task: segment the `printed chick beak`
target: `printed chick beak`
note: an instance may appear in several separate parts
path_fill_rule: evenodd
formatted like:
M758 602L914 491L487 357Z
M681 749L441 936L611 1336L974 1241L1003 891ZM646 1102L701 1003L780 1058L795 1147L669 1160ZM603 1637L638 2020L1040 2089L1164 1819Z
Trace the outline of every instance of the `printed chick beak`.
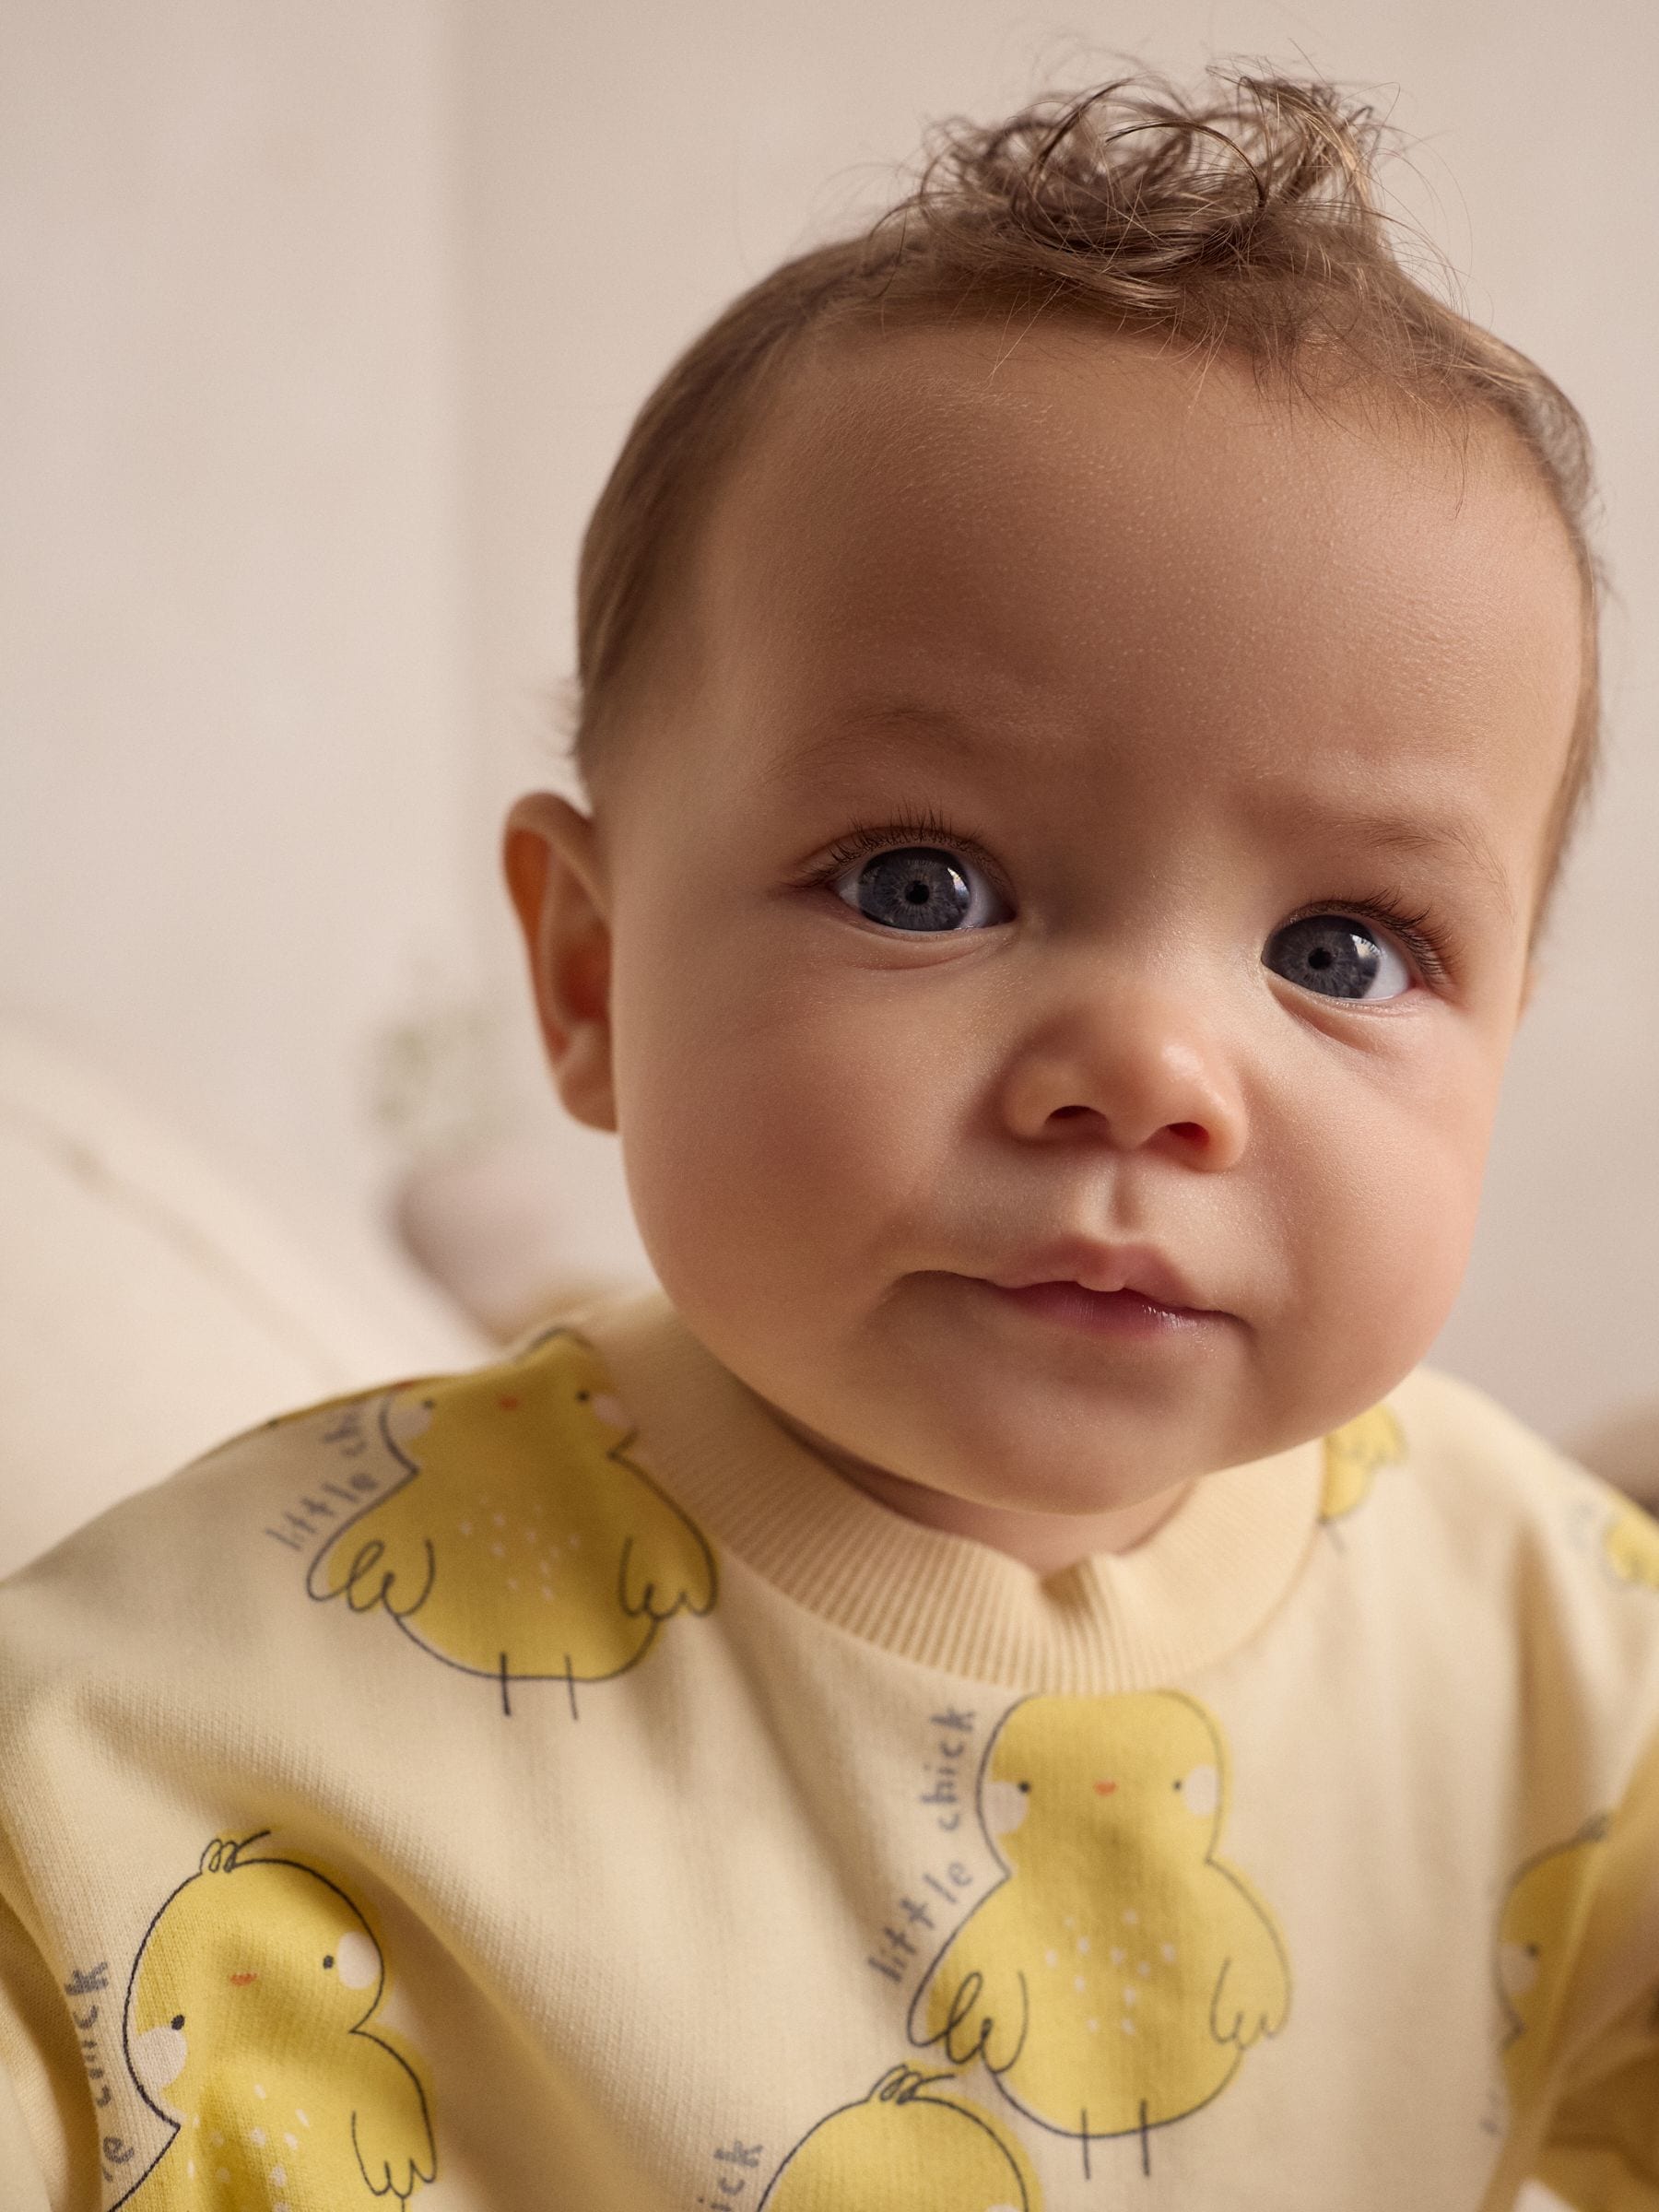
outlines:
M1096 1780L1092 1785L1095 1793L1103 1796L1112 1794L1118 1786L1116 1780Z
M232 1985L241 1987L252 1983L257 1978L256 1973L249 1970L231 1973L229 1978Z

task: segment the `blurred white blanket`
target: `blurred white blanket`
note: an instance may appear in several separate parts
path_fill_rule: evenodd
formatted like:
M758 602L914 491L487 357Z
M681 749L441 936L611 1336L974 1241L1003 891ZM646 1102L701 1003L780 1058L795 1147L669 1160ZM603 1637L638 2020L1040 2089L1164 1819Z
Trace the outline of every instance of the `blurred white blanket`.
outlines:
M0 1575L7 1573L124 1495L158 1480L225 1437L279 1410L392 1376L471 1364L486 1353L486 1342L395 1254L321 1253L174 1134L162 1130L41 1040L0 1021Z

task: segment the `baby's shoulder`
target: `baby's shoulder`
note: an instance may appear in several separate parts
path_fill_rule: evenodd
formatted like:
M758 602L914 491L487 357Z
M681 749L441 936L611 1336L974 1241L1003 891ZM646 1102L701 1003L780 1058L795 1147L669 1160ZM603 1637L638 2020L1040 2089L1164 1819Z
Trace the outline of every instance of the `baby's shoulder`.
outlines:
M292 1585L312 1598L347 1594L354 1609L365 1603L374 1569L388 1612L411 1601L431 1540L425 1524L442 1522L453 1542L469 1521L469 1501L501 1514L526 1490L590 1481L611 1455L624 1459L630 1431L597 1352L577 1326L554 1324L496 1361L461 1372L400 1378L278 1415L234 1436L154 1486L124 1499L0 1584L0 1654L78 1636L110 1653L161 1635L195 1645L205 1660L218 1648L244 1649L256 1633L278 1641L293 1619ZM400 1588L392 1590L392 1514L403 1535ZM398 1501L418 1488L418 1513Z
M1397 1436L1402 1509L1394 1524L1405 1573L1452 1578L1512 1623L1513 1635L1536 1653L1550 1644L1609 1664L1616 1654L1659 1677L1659 1524L1624 1493L1588 1471L1475 1385L1431 1368L1418 1368L1390 1394L1385 1406Z
M1581 1552L1588 1524L1618 1522L1621 1534L1616 1550L1622 1580L1648 1580L1659 1589L1659 1524L1628 1496L1583 1466L1477 1386L1432 1367L1418 1367L1391 1394L1385 1404L1398 1424L1404 1463L1415 1468L1426 1497L1442 1515L1490 1537L1552 1547L1566 1539L1569 1551ZM1643 1575L1640 1565L1651 1540L1653 1574Z

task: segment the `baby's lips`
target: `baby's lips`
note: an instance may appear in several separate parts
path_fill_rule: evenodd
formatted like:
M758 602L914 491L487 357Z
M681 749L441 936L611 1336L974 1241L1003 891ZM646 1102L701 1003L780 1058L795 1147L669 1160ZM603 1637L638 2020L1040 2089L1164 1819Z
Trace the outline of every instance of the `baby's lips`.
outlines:
M1156 1305L1198 1312L1213 1311L1164 1253L1148 1244L1114 1244L1068 1235L1035 1248L991 1274L988 1278L998 1288L1017 1290L1043 1283L1070 1281L1096 1293L1131 1292Z

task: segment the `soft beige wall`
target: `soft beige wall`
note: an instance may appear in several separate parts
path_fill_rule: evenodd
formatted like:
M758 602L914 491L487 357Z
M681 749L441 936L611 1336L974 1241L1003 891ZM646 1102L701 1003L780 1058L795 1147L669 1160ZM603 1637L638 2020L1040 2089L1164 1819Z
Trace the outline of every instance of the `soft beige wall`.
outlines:
M513 789L548 775L544 694L571 664L571 589L576 539L632 412L676 350L742 285L882 190L886 164L910 155L927 114L995 112L1047 82L1045 64L1077 85L1111 70L1084 47L1127 49L1183 73L1213 56L1251 55L1367 82L1421 147L1402 196L1469 276L1468 306L1546 363L1589 415L1607 483L1607 550L1632 622L1611 622L1613 755L1606 789L1549 946L1546 981L1514 1059L1473 1270L1439 1355L1561 1437L1659 1382L1659 993L1653 947L1659 943L1659 750L1653 742L1659 642L1641 617L1659 583L1659 466L1652 405L1659 181L1647 151L1659 34L1652 11L1607 0L1575 6L1462 0L1307 0L1295 9L1248 0L1120 0L1050 15L984 0L842 0L834 8L718 0L683 10L631 0L598 11L529 0L474 0L462 43L464 336L481 842ZM516 1074L523 1118L546 1145L571 1240L594 1256L622 1246L624 1209L614 1155L546 1108L523 1026ZM504 921L489 941L503 1010L521 994Z
M389 1029L473 987L471 906L477 869L457 828L468 794L453 386L449 16L437 0L11 0L0 19L0 1009L29 1018L268 1194L356 1222L396 1156L375 1110Z

